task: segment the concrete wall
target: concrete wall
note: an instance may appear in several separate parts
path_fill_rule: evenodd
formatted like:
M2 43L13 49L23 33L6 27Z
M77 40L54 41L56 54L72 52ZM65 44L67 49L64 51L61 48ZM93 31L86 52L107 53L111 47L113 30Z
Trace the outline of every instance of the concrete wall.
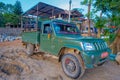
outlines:
M0 42L8 41L12 41L16 39L20 39L21 38L21 34L22 32L21 28L0 28Z

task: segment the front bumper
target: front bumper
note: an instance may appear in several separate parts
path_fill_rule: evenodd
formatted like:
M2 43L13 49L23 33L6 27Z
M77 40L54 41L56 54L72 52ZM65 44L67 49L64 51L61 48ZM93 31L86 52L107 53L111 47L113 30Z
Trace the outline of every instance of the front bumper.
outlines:
M108 58L109 54L107 57L103 58L101 58L101 54L105 52L108 52L110 54L111 53L110 49L105 49L107 50L97 51L88 51L82 52L82 56L84 61L84 63L86 67L86 69L93 68L102 64L109 60L109 56Z

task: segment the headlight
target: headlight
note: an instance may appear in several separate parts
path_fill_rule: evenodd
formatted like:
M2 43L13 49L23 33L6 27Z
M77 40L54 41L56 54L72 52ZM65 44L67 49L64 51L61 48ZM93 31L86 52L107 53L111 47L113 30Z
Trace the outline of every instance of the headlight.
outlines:
M95 50L95 48L93 44L91 43L83 42L82 44L81 42L81 46L82 46L84 50Z

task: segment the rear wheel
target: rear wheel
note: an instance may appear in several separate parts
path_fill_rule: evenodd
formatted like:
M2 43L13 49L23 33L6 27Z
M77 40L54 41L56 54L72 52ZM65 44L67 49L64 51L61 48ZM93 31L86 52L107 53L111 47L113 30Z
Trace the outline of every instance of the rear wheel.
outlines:
M64 54L62 57L62 58L61 62L64 73L69 77L76 79L81 77L83 74L85 70L82 65L81 62L80 55L76 54L72 54L68 53L69 54Z
M27 52L26 52L28 56L32 55L34 50L34 45L29 43L28 43L26 47L27 48Z

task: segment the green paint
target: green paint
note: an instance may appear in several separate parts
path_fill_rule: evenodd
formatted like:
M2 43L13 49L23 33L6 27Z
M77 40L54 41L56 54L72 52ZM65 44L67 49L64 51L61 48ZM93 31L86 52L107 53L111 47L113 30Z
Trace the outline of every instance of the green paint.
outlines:
M23 32L22 35L22 39L25 43L26 42L34 44L39 44L40 42L40 32L38 31L34 32L36 31L32 32Z
M23 32L22 36L22 40L25 42L31 43L34 44L40 44L40 50L50 53L53 55L59 56L58 55L59 51L63 48L65 47L69 48L73 48L78 50L80 51L85 64L86 68L91 68L95 67L92 65L100 63L100 62L104 60L100 60L102 59L100 58L102 53L105 52L111 53L111 52L108 47L105 43L104 40L96 38L90 37L82 37L79 32L77 28L74 25L75 24L64 22L65 21L56 20L52 20L50 21L46 21L41 24L41 34L39 31L35 32ZM77 31L74 33L69 33L69 34L65 32L63 33L58 33L60 32L55 30L56 26L60 26L63 25L64 23L63 29L67 28L64 26L68 25L66 26L68 27L72 25L74 27L69 30L72 30ZM89 43L94 45L94 50L85 50L84 46L80 44L83 43L81 44L85 43ZM44 29L45 24L46 26L50 26L50 33L49 31L50 36L48 38L48 33L44 33L45 27ZM92 56L94 56L93 60L92 57ZM75 30L73 28L75 27ZM89 49L89 46L88 47Z

